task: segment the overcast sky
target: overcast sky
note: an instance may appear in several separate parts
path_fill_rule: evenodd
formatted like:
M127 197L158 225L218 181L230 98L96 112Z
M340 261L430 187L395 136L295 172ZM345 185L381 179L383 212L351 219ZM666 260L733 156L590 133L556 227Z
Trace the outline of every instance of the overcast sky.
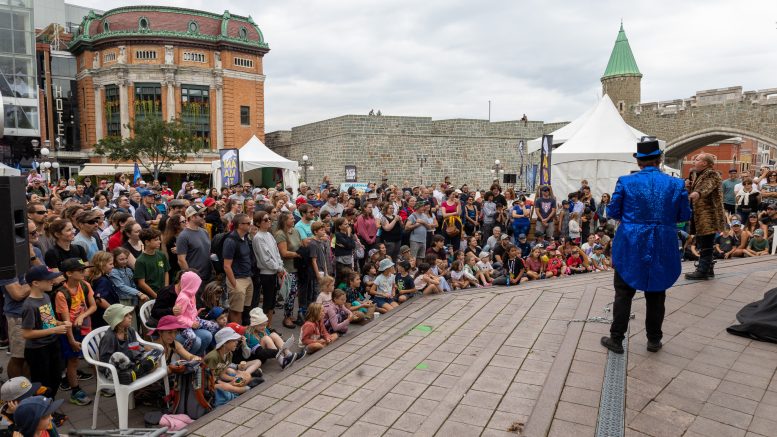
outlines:
M606 65L622 20L641 73L643 102L689 97L699 90L740 85L746 90L777 88L777 1L685 0L639 2L599 1L486 0L479 2L456 0L285 0L264 2L228 0L217 1L71 0L75 4L104 9L133 4L160 4L252 16L262 30L271 50L263 59L266 78L266 131L271 132L346 114L365 114L374 107L387 115L430 116L434 118L488 118L488 100L492 102L491 120L517 120L525 113L530 120L569 121L593 104L600 92L600 78Z

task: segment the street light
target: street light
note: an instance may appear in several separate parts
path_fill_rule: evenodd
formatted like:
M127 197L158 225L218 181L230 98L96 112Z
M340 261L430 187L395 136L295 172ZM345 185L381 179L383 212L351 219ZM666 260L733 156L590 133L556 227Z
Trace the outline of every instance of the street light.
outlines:
M416 154L416 158L419 165L419 174L421 181L421 185L423 186L424 185L423 174L423 168L427 160L429 155L427 154Z
M49 156L51 151L48 146L50 145L50 141L46 140L43 147L39 147L40 143L38 140L34 139L30 141L32 146L35 152L39 152L41 158L40 167L46 172L46 176L47 182L51 182L51 169L58 170L61 164L55 161Z
M496 159L493 166L491 167L490 172L498 176L498 173L503 173L504 171L504 166L499 159Z
M302 160L299 164L303 169L303 177L305 182L308 182L307 175L308 168L309 169L314 170L313 164L310 160L308 155L303 155Z

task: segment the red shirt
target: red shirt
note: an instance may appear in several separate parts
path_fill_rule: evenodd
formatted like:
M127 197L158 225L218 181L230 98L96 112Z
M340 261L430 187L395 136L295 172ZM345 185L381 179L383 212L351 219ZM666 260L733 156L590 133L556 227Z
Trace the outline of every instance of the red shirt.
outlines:
M108 250L111 251L117 248L122 246L123 242L123 236L122 232L118 231L109 237L108 244Z

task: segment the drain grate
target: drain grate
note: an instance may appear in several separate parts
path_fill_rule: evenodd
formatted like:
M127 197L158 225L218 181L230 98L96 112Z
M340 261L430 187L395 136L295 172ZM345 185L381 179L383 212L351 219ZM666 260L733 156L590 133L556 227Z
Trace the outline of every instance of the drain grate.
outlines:
M625 429L625 396L628 347L628 332L623 341L624 353L619 355L608 350L608 355L600 402L596 433L596 437L624 437Z

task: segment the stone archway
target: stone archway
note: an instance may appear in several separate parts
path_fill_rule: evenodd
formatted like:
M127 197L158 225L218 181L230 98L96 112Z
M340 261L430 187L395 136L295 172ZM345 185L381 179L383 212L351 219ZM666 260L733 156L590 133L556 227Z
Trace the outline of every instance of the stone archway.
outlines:
M699 130L685 134L673 139L668 139L665 151L665 161L670 167L680 168L683 158L694 151L699 149L707 145L723 141L735 137L748 137L767 144L777 144L777 139L765 135L760 133L738 128L725 126L715 126L708 128Z

